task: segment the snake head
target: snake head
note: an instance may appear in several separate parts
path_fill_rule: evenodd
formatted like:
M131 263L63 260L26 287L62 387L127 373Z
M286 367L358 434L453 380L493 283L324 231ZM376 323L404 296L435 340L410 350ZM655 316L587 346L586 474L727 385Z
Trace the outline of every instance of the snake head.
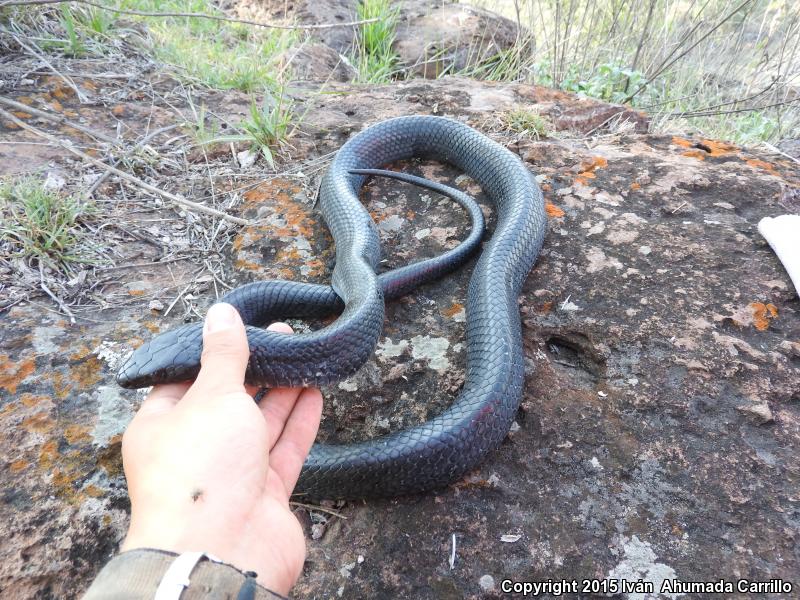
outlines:
M132 389L147 387L160 383L191 380L197 376L200 368L200 358L202 350L202 322L175 328L157 336L134 351L117 373L117 383L122 387Z

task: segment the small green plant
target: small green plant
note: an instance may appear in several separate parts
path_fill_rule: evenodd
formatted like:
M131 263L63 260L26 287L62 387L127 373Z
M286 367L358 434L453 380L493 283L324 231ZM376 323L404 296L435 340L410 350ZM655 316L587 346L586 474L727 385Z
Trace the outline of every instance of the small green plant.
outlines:
M61 23L67 35L67 38L64 43L64 47L63 51L65 55L77 58L84 56L87 52L83 41L76 31L76 21L68 4L65 3L60 5L61 13Z
M87 242L79 220L92 212L88 205L71 196L62 195L45 187L42 181L34 177L28 176L13 180L0 181L0 212L3 218L0 227L0 238L10 254L33 259L57 271L68 273L71 263L90 263L97 258L96 248Z
M192 100L191 95L188 98L190 109L192 113L193 120L187 120L185 124L185 128L188 134L192 136L196 143L200 145L206 145L213 142L219 135L219 126L214 122L209 122L207 115L207 109L205 103L202 103L198 109Z
M273 148L281 146L289 136L292 128L293 114L291 105L284 104L284 97L281 92L275 97L270 94L265 94L264 100L260 108L254 99L251 102L249 118L242 121L240 125L246 133L245 139L251 143L253 149L261 152L270 165L274 167Z
M264 88L274 86L281 77L280 56L298 41L298 32L288 30L255 28L226 22L200 18L166 17L157 20L142 18L147 27L156 58L179 68L179 74L186 80L216 89L237 89L251 93ZM225 16L217 3L210 0L120 0L120 8L144 11L198 13Z
M504 129L525 136L537 139L548 136L550 129L550 125L546 118L534 111L523 107L516 107L500 114L500 120Z
M114 13L91 6L87 6L75 12L74 17L80 24L84 28L91 34L98 36L108 36L111 32L115 24L116 20Z
M357 19L362 20L377 18L377 21L361 25L356 38L354 53L352 57L352 61L358 73L358 81L362 83L384 83L391 80L396 68L398 57L392 48L396 35L396 28L399 16L399 7L391 5L390 0L362 0L357 7Z
M467 77L490 81L511 81L519 79L519 74L523 66L527 46L525 42L519 42L517 45L488 57L462 70L461 74Z
M263 101L260 106L253 97L251 101L249 115L238 124L239 134L213 137L197 141L202 145L210 145L226 142L239 142L250 143L252 150L261 153L271 166L274 167L274 150L284 146L296 127L295 122L301 120L302 116L296 118L292 102L286 100L283 88L275 93L265 92ZM205 116L198 115L198 121L197 128L198 136L203 136Z

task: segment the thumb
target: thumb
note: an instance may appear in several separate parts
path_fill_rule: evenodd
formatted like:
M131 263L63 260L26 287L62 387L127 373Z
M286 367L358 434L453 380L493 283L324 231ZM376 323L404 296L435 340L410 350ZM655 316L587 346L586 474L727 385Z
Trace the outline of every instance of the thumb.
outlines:
M201 357L201 368L193 388L200 389L204 392L227 393L244 391L244 379L249 357L249 348L245 328L238 311L231 305L226 303L216 303L210 308L206 317L203 332L203 349Z

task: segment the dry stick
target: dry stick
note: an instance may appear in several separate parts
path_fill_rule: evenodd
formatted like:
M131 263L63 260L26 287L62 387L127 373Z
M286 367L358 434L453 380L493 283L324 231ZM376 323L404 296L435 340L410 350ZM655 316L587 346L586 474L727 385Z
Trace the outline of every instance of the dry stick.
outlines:
M653 14L657 0L650 0L647 16L645 22L631 65L630 70L635 73L640 56L645 40L648 36ZM630 76L627 76L624 91L627 92L630 84Z
M149 141L162 133L172 130L178 127L178 125L174 124L156 130L148 134L141 139L129 150L124 155L128 155L132 152L148 143ZM87 192L87 196L92 196L95 192L111 174L107 169L91 186ZM112 166L116 167L121 162L122 157L113 160Z
M609 123L614 119L627 112L627 109L621 109L621 110L613 114L606 119L601 123L592 129L587 132L583 137L588 137Z
M71 324L75 324L76 320L73 314L63 301L63 300L51 291L45 283L43 268L41 262L39 263L40 279L40 288L46 293L56 302L61 310L69 317Z
M766 105L721 111L708 111L704 112L698 111L687 113L673 113L668 116L675 117L695 117L714 116L726 114L733 114L758 111L792 104L800 101L800 97L789 100Z
M696 47L706 39L741 10L755 0L745 0L716 23L712 28L699 38L696 42L692 44L685 50L666 63L659 67L655 73L650 78L651 82L673 64L691 52ZM624 99L622 103L625 104L631 101L637 95L647 87L650 81L646 81L638 88Z
M76 94L80 102L84 103L89 101L87 97L76 85L71 79L60 72L48 61L46 57L29 46L14 33L5 28L0 27L0 31L4 32L12 36L17 43L33 55L43 63L54 73L60 77ZM1 9L4 5L0 5Z
M73 2L90 6L115 13L134 16L153 17L202 18L212 20L236 23L260 27L289 30L316 30L361 25L376 22L379 18L374 18L342 23L336 23L305 25L279 25L204 13L162 12L152 12L122 9L108 6L88 0L8 0L0 3L0 8L11 6L24 6L58 4Z
M325 507L294 501L290 501L290 505L296 506L319 512L327 513L336 517L347 520L347 517L341 513Z
M110 172L144 190L160 196L188 210L212 215L240 225L247 225L248 221L225 213L216 209L199 204L160 189L143 181L136 177L118 169L74 148L69 144L45 132L26 123L4 109L0 109L0 115L22 128L27 130L36 135L47 139L80 158Z
M789 159L798 164L800 164L800 159L797 158L783 151L771 144L767 142L762 142L762 145L769 150L785 157Z
M56 115L35 108L0 95L0 103L5 105L50 121L57 124L65 125L71 128L86 134L98 140L106 142L113 145L120 145L120 140L112 138L101 133L92 130L66 118L61 115Z
M756 93L746 97L720 103L681 113L674 113L674 115L683 115L692 116L696 113L707 112L724 107L733 105L735 106L755 99L765 94L774 86L777 81L777 77L767 87Z

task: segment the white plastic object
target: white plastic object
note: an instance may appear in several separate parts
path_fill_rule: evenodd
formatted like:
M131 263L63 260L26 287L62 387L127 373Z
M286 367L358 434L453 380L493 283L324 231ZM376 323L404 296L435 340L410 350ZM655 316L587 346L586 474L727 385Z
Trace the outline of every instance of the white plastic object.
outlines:
M158 587L154 596L154 600L178 600L185 588L189 587L190 583L190 576L196 565L204 556L213 562L221 562L219 559L205 552L186 552L176 557L165 573Z
M800 297L800 215L788 214L775 217L763 217L758 224L758 230L768 242L788 273L798 295Z

